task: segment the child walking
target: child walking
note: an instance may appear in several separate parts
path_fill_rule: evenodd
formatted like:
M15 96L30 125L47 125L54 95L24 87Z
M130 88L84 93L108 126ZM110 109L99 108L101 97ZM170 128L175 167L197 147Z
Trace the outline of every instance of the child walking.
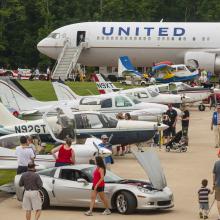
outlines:
M199 209L200 207L199 215L201 219L206 219L208 218L209 202L209 194L211 194L214 192L212 191L207 187L208 185L208 181L207 179L203 179L201 183L202 185L200 189L198 191Z

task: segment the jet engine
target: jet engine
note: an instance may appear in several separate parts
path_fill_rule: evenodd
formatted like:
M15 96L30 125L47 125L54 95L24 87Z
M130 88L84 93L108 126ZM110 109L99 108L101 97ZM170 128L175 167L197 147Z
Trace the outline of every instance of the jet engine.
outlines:
M220 73L220 55L219 57L216 53L206 52L188 52L185 54L184 63L187 65L193 61L196 61L194 62L199 64L198 65L200 69L204 69L213 73Z

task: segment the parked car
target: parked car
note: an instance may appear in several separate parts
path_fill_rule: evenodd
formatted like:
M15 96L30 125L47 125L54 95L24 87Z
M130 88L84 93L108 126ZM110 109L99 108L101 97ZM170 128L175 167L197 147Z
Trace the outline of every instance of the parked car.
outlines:
M105 177L105 193L111 209L115 209L122 214L131 214L137 209L150 210L170 208L174 206L173 199L173 195L171 191L167 186L165 177L160 166L159 160L155 152L147 151L145 152L136 152L135 155L143 167L146 172L147 170L150 181L142 180L123 179L110 171L107 171ZM43 182L43 187L41 192L43 203L43 208L46 208L50 206L62 206L89 207L90 199L90 193L92 186L92 176L95 166L93 165L87 165L79 165L56 167L38 172ZM22 201L24 191L23 187L19 187L20 174L15 177L15 185L17 197L19 201ZM99 208L103 207L101 200L98 197L95 206Z

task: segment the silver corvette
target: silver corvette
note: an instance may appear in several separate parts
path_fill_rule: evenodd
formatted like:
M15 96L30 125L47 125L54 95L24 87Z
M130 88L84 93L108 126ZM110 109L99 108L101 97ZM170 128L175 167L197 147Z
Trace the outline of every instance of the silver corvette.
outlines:
M162 209L170 208L174 206L173 199L173 194L166 184L166 180L155 152L149 151L144 152L133 152L141 165L148 174L150 181L140 180L123 179L112 172L107 171L105 177L105 193L110 205L111 209L115 209L122 214L131 214L137 209L147 210ZM43 182L43 187L41 192L43 203L43 208L46 208L50 206L64 206L85 207L89 207L90 199L90 193L92 186L92 176L95 165L83 165L77 165L52 168L38 172ZM15 184L17 197L19 201L21 201L24 193L24 188L19 186L20 175L15 176ZM97 197L96 207L102 208L103 206L100 199Z

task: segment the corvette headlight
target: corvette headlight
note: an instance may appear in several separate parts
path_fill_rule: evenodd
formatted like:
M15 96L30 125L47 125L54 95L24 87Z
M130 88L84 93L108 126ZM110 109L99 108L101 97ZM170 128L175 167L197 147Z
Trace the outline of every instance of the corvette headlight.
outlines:
M139 188L137 189L143 193L151 194L152 192L149 190L145 188L139 186L136 188Z

